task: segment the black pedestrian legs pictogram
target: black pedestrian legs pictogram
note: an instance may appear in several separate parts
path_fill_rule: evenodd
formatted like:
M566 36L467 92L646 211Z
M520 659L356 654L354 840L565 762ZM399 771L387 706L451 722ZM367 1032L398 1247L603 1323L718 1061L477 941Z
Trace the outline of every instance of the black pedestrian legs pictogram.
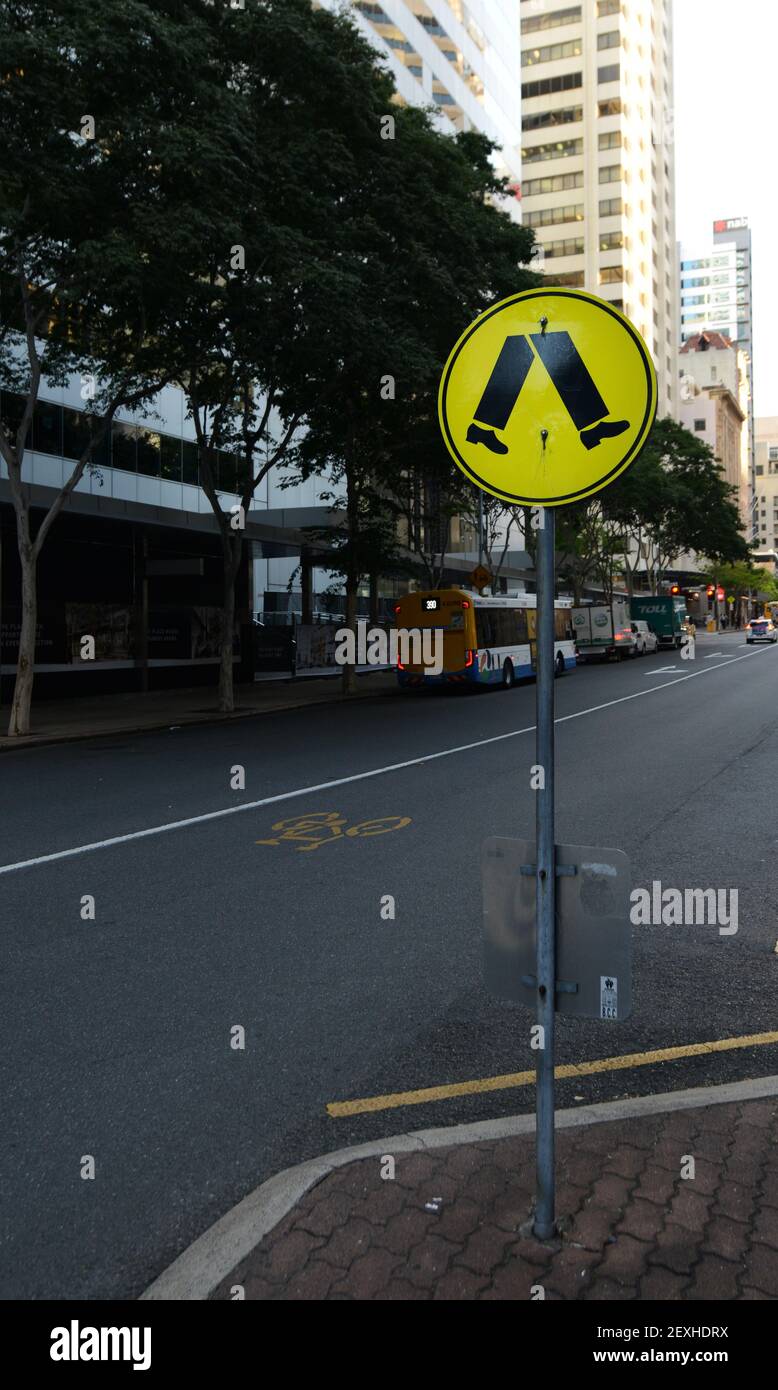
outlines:
M508 447L493 431L505 429L534 359L531 342L580 434L582 444L588 449L598 446L603 438L617 436L630 427L628 420L608 421L608 409L567 331L544 333L509 336L505 341L467 433L468 442L482 444L496 454L508 454Z

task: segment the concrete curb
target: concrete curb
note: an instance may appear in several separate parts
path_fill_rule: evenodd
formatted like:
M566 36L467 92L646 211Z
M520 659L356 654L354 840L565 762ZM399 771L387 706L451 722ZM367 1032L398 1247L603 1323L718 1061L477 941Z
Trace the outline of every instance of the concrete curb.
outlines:
M371 1157L515 1137L535 1132L535 1114L525 1114L496 1120L410 1132L338 1150L284 1170L257 1187L192 1244L140 1295L140 1300L171 1301L204 1300L301 1199L304 1194L338 1168ZM563 1129L720 1104L741 1102L778 1095L778 1075L739 1082L596 1104L556 1113L556 1128Z

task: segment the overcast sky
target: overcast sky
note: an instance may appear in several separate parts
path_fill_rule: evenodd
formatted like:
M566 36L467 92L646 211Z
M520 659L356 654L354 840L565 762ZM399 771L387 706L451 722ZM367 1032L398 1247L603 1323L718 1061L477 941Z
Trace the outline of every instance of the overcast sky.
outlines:
M752 233L754 314L754 402L756 415L778 416L778 355L772 345L778 320L778 281L774 246L778 232L778 163L775 156L776 103L778 99L778 70L774 59L778 34L778 4L773 0L674 0L677 237L683 241L711 238L713 220L747 216Z

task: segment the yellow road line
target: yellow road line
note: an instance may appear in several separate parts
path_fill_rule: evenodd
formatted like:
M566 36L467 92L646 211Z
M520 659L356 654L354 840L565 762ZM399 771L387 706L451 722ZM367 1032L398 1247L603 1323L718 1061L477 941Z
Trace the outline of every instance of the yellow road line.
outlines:
M329 1115L335 1118L451 1099L458 1097L532 1085L535 1080L535 1070L530 1070L474 1080L354 1100L329 1103L326 1108ZM655 1064L690 1057L757 1046L778 1044L778 1031L743 1036L594 1060L576 1065L566 1064L555 1067L555 1078L562 1079Z

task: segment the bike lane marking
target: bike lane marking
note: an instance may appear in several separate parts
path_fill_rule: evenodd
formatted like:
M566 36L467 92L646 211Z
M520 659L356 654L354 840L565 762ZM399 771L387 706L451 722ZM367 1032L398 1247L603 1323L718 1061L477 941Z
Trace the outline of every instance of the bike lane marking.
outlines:
M94 842L0 866L0 876L112 847L206 823L233 815L381 776L484 747L534 732L535 724L389 765L225 808L119 835ZM556 718L555 725L560 725L652 694L688 680L716 673L728 665L766 654L769 648L765 647L745 654L636 692Z

